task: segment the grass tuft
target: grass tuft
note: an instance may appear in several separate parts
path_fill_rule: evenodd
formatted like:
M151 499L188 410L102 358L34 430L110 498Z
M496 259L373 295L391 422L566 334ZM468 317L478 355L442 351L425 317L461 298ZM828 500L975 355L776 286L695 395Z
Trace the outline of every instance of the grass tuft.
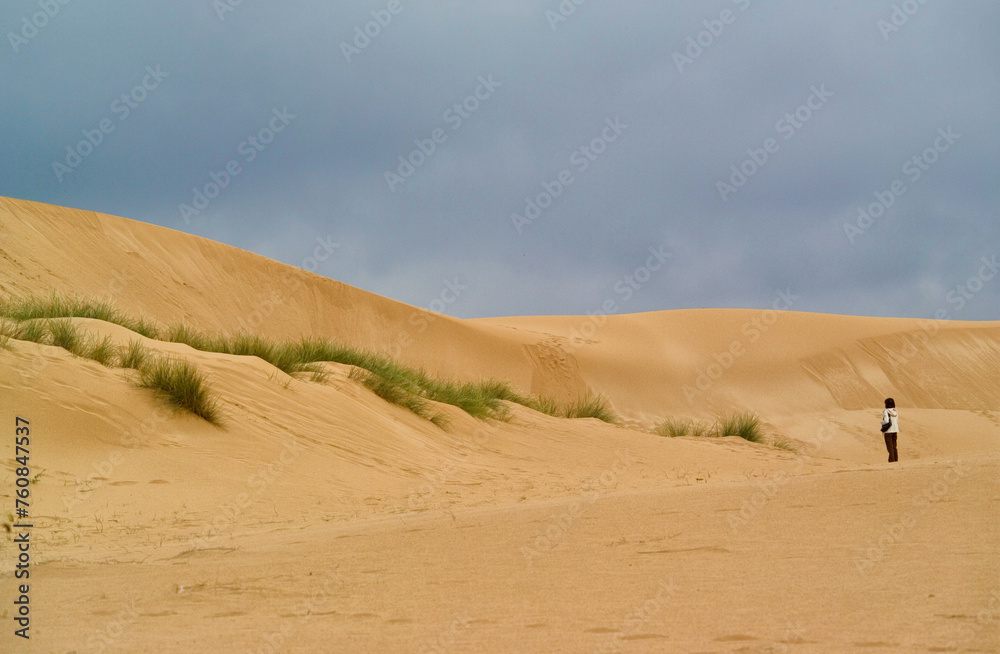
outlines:
M795 453L799 453L799 448L790 440L784 437L775 437L771 443L773 447Z
M453 405L463 410L473 417L482 420L490 419L503 420L509 419L509 409L503 402L515 396L508 383L494 380L462 383L448 381L428 380L422 384L420 379L415 379L414 382L425 390L428 398L435 401Z
M760 419L754 412L740 412L718 417L715 431L717 436L723 437L728 436L738 436L752 442L758 443L763 441L762 424Z
M697 421L668 418L656 428L656 433L662 436L667 437L693 436L698 437L705 436L709 431L708 425L701 421Z
M440 425L435 419L437 417L432 410L430 403L412 392L404 385L399 383L397 379L387 378L371 371L357 368L350 373L350 377L360 382L367 388L386 401L404 408L421 417Z
M121 348L119 352L119 361L122 368L141 370L149 358L149 354L139 339L132 339L127 346Z
M516 402L536 411L555 417L559 417L564 415L565 412L556 399L549 397L538 397L534 398L519 398Z
M11 341L17 333L18 329L18 323L10 322L5 319L0 318L0 349L12 350L13 348Z
M672 418L668 418L657 428L656 433L665 437L679 437L688 435L692 430L693 426L693 422Z
M608 401L603 395L593 396L588 396L573 403L565 409L564 416L568 418L596 418L610 424L618 424L619 419L608 406Z
M203 334L193 329L182 323L177 323L170 326L167 331L166 341L185 344L197 350L206 351L212 351L229 353L221 350L220 345L224 346L224 341L219 341L213 342Z
M16 333L13 337L17 340L34 342L41 344L45 344L47 335L47 331L44 324L41 320L32 320L19 324Z
M22 298L0 301L0 315L21 322L42 319L72 318L76 317L94 319L117 324L149 338L158 338L159 330L154 322L146 318L134 318L119 311L111 301L89 300L77 297L69 297L54 291L47 297L30 296Z
M51 344L55 346L60 347L77 356L83 356L86 350L84 340L78 327L69 319L50 319L46 322L51 339Z
M140 370L139 385L144 388L152 388L166 401L178 409L189 411L215 425L220 424L220 411L217 400L209 392L205 379L189 362L165 357L148 361Z
M110 335L106 335L103 339L92 338L84 349L82 355L107 367L114 367L119 360L119 352Z

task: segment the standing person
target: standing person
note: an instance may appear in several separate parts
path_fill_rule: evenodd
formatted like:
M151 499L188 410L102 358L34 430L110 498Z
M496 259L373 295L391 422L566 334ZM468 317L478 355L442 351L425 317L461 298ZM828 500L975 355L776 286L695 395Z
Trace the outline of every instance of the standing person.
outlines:
M889 457L888 462L898 462L897 444L898 430L898 416L893 398L888 398L884 402L885 406L882 419L882 429Z

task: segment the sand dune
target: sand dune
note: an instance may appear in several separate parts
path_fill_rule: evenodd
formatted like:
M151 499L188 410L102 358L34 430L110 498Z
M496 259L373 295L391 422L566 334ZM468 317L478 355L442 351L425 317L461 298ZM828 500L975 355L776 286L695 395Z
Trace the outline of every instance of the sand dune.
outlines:
M385 352L435 375L463 380L507 378L523 393L573 400L587 393L606 395L624 425L551 417L514 404L509 422L479 422L451 405L438 407L452 419L446 431L377 397L349 376L350 367L328 363L326 384L288 376L260 359L195 351L186 345L143 339L151 350L185 357L197 364L223 402L223 427L168 409L126 371L110 369L52 346L19 341L0 353L3 425L22 415L32 423L33 512L31 641L0 635L5 651L289 651L729 652L996 651L1000 648L998 533L1000 442L1000 322L940 322L741 310L675 311L601 317L561 316L458 320L409 306L218 243L122 218L0 198L0 295L60 292L113 300L120 308L167 324L181 320L208 332L251 330L277 339L314 335ZM797 453L734 438L665 438L649 433L665 417L705 420L731 410L753 410L763 418L768 436L796 443ZM877 427L881 398L894 396L901 411L901 463L888 465ZM125 343L138 336L116 325L77 317L80 329ZM5 538L3 575L14 588L14 532ZM0 492L12 503L13 465L7 465Z

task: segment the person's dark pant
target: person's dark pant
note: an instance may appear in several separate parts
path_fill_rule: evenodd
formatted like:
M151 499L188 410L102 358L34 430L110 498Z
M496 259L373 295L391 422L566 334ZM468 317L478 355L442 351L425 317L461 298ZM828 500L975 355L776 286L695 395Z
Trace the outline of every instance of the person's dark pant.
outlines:
M884 433L885 442L889 457L888 462L898 462L897 441L897 433Z

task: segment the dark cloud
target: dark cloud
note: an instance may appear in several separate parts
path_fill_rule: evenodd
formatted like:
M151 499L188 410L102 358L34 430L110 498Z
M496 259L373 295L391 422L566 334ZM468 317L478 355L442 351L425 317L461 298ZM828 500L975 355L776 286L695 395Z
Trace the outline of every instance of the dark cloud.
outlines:
M700 307L767 307L781 289L799 296L794 309L849 314L930 317L942 308L958 319L998 320L1000 274L974 293L962 289L1000 249L997 129L1000 6L985 0L962 3L807 3L718 0L709 3L585 2L563 21L555 19L559 0L410 3L336 3L299 0L281 5L245 2L222 13L211 0L155 4L14 0L0 10L0 100L4 115L0 194L122 215L219 240L426 308L449 286L467 287L444 310L460 317L595 312L607 298L623 300L620 282L646 265L650 247L665 246L674 257L618 305L623 312ZM52 168L103 122L114 127L59 180ZM881 197L893 202L859 234L844 229ZM510 216L525 213L527 199L547 204L546 192L558 196L518 233ZM723 199L718 186L744 165L753 174ZM414 162L404 182L386 183L386 172L400 174L400 156ZM149 67L169 73L153 89L140 90ZM320 241L339 244L325 261L310 259ZM949 127L958 137L947 149L928 151ZM178 205L205 206L186 222ZM293 117L269 134L275 113ZM906 192L886 196L898 179ZM628 127L608 132L608 120Z

